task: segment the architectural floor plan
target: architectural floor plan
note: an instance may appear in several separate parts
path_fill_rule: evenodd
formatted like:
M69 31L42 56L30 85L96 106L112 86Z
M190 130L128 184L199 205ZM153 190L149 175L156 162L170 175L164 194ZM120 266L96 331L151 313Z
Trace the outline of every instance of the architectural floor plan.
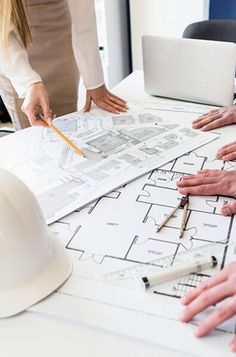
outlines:
M194 346L194 356L202 356L202 343L192 337L193 331L198 319L187 325L179 323L178 316L181 310L179 299L230 261L235 258L235 239L236 229L234 217L225 217L220 214L221 207L232 198L219 196L199 197L190 197L187 226L183 238L179 240L179 230L182 213L180 209L160 232L156 233L156 227L177 203L181 196L177 191L176 184L184 174L192 174L201 169L210 168L229 170L236 168L236 162L225 163L208 155L212 144L208 144L181 157L129 184L124 186L83 209L75 212L50 226L57 236L64 244L74 261L74 273L71 279L48 301L34 308L34 311L47 312L70 319L106 328L155 343L166 344L169 334L181 336L188 339L185 346L178 342L182 339L174 338L174 347L187 353ZM154 294L144 293L134 279L117 280L104 282L102 278L105 274L137 264L141 264L162 256L173 255L173 260L182 252L187 252L204 245L210 246L210 254L217 254L218 267L196 274L191 274L175 281L162 284L154 290ZM235 330L236 322L232 319L218 328L211 336L211 342L203 346L206 354L207 348L217 356L227 356L227 341L230 341L230 336ZM202 319L202 314L197 318ZM219 335L221 343L219 347Z
M96 199L118 187L146 173L191 150L217 138L217 135L209 133L201 133L183 125L176 119L167 120L168 112L163 112L162 116L157 115L154 111L149 111L141 103L131 102L129 113L114 116L97 109L90 113L75 113L56 119L54 124L77 145L85 153L85 159L79 155L67 145L53 132L49 129L36 128L17 133L13 140L20 139L19 152L14 152L14 156L0 159L0 165L9 169L23 180L36 195L42 208L47 222L51 223ZM2 141L0 145L2 151L11 138L6 141ZM35 144L31 145L33 136ZM174 113L174 108L168 107Z
M57 120L58 128L62 131L85 152L86 159L77 155L62 142L52 131L35 128L31 128L1 139L0 148L2 152L14 144L19 150L11 150L8 155L0 158L0 165L10 170L23 179L36 194L52 231L57 239L61 240L73 261L74 270L70 279L53 295L30 309L35 312L46 314L97 327L151 343L169 347L171 337L171 348L184 352L191 356L230 356L228 345L235 330L235 318L217 327L206 339L197 340L193 333L195 326L212 308L201 314L189 324L180 323L178 318L182 310L180 298L236 257L236 225L234 217L223 217L220 213L221 206L233 198L220 196L190 197L187 223L183 238L178 239L182 213L180 209L158 234L157 226L179 201L181 197L176 188L176 182L182 179L183 174L192 174L203 168L231 170L236 168L236 162L225 163L215 159L216 149L233 139L225 136L226 142L221 144L218 133L203 133L191 129L191 120L211 108L190 103L172 102L159 99L143 102L131 102L129 113L116 116L101 114L98 109L86 115L74 114ZM217 254L218 267L197 273L157 286L153 292L144 292L134 278L105 280L107 274L136 265L140 266L159 257L173 256L172 265L178 258L178 254L209 245L211 253Z

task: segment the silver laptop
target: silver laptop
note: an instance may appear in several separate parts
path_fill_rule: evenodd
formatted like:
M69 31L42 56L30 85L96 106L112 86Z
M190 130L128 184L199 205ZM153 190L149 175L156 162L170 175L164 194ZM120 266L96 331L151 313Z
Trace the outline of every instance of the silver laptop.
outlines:
M153 36L144 36L142 40L143 42L143 55L145 88L148 94L172 98L194 102L219 106L224 106L233 105L234 85L236 62L236 44L224 42L177 38L172 38Z

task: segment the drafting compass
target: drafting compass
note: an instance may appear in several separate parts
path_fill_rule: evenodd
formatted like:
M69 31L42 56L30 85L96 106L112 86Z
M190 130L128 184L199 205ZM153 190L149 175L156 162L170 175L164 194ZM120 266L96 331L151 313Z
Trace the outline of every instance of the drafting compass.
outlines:
M183 213L182 222L181 224L179 238L182 238L183 236L187 221L187 211L189 203L189 195L185 195L187 196L183 196L180 201L177 205L166 217L157 227L157 232L159 232L170 219L179 208L182 209L183 209Z

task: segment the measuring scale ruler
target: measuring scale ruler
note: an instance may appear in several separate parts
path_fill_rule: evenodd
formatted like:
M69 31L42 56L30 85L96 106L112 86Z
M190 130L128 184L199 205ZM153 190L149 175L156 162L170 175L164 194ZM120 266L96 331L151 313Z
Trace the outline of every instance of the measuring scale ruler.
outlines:
M222 268L222 261L223 263L225 253L229 246L229 244L225 241L217 241L198 246L190 250L177 253L173 255L164 256L147 262L136 264L126 268L108 273L103 276L103 281L108 283L117 282L127 279L136 280L140 286L143 286L142 282L144 277L162 274L172 269L179 270L179 276L168 280L175 280L185 275L195 274L204 275L207 277L214 274ZM216 264L212 264L212 267L208 267L208 269L201 269L201 267L193 272L189 271L184 273L184 268L181 276L181 266L190 266L196 264L199 262L204 262L207 257L215 258L217 262L217 269L215 268ZM155 288L153 285L151 291L155 293ZM165 281L161 282L159 280L159 284L165 283Z

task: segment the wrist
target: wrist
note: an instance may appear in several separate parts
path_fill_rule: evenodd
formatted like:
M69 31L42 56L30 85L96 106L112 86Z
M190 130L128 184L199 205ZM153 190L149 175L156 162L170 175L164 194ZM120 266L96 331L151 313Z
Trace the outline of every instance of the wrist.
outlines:
M25 95L27 95L28 92L33 90L39 88L43 87L44 85L42 81L38 81L36 82L30 83L27 87L25 91Z
M37 81L39 82L35 82L29 85L29 87L36 87L43 86L43 82L41 81Z
M104 82L102 83L99 84L99 85L92 87L85 88L87 89L85 90L89 91L87 92L92 91L106 87Z

